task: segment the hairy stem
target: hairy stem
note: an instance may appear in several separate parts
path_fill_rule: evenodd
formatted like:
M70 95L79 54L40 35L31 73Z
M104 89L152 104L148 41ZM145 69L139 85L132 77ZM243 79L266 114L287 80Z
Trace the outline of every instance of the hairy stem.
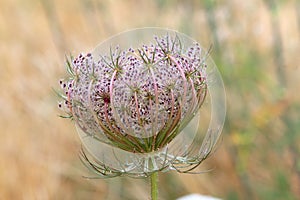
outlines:
M158 198L158 172L153 172L155 173L152 173L150 177L151 181L151 200L157 200Z

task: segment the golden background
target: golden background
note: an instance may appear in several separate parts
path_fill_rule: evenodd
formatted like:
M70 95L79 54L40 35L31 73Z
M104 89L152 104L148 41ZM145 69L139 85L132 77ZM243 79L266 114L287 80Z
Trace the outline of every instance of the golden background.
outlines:
M81 176L90 175L78 158L80 142L72 122L58 118L57 98L51 88L59 88L58 80L65 75L64 59L66 55L92 51L97 44L113 34L133 28L154 26L175 29L191 36L207 47L213 43L212 56L219 68L225 83L227 98L227 116L221 141L215 154L196 170L214 169L213 171L199 175L179 174L172 172L160 175L159 189L161 199L173 199L189 193L199 193L211 195L226 199L300 199L300 94L300 3L296 0L211 1L147 0L113 0L103 1L89 0L85 1L75 0L0 0L0 164L0 200L21 199L27 200L36 199L71 199L148 199L149 188L147 180L126 178L103 180L86 179Z

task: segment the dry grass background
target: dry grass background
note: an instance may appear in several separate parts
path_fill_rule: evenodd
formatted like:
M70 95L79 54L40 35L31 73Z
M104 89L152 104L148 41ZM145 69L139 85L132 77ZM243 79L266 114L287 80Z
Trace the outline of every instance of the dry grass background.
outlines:
M61 119L57 115L56 98L51 87L58 87L58 79L64 75L64 55L90 51L102 40L121 31L137 27L158 26L176 29L188 34L206 46L213 43L215 48L213 56L220 67L227 88L228 114L221 145L215 155L198 170L216 168L213 172L195 176L172 172L160 176L161 199L173 199L181 195L195 192L213 195L228 199L295 199L300 198L299 128L297 124L299 107L300 61L300 4L297 0L275 1L277 9L270 10L266 2L273 2L260 0L246 1L232 0L227 2L197 1L177 1L165 0L145 1L131 0L127 1L115 0L102 1L90 0L85 1L73 0L0 0L0 125L1 129L0 150L0 199L42 199L147 199L148 190L147 181L124 178L119 178L108 180L88 180L81 177L88 173L77 158L80 143L72 123ZM292 141L281 142L290 137ZM290 126L297 127L290 131ZM282 66L277 64L283 60Z

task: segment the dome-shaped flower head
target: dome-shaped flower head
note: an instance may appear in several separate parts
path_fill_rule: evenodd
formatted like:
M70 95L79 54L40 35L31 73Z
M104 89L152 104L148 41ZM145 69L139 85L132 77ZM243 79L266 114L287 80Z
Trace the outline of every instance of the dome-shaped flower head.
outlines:
M216 142L223 124L222 117L217 127L206 127L208 132L201 147L198 141L193 141L196 137L199 123L199 114L207 96L211 96L209 91L210 83L208 67L208 52L204 51L198 43L178 33L164 30L152 35L146 39L140 40L140 35L147 35L144 29L132 31L116 36L99 45L93 53L81 54L77 57L67 60L68 77L60 81L63 92L62 97L65 102L58 104L74 121L85 148L89 154L82 152L82 158L91 169L100 175L109 176L114 176L126 174L136 176L146 176L156 171L175 169L179 171L188 171L196 166L208 156ZM209 111L215 109L208 103ZM214 114L209 114L211 118Z

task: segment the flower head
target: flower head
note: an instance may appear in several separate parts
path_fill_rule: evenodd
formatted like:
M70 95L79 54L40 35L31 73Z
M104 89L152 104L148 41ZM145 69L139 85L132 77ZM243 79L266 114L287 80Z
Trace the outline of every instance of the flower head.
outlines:
M172 146L172 142L181 132L197 113L204 101L207 94L207 66L206 61L207 55L196 41L188 47L184 47L181 40L177 34L173 35L168 33L160 36L154 36L152 41L134 48L130 46L124 49L119 46L110 46L108 53L99 55L95 53L81 54L77 57L67 61L67 69L69 76L60 82L63 92L61 96L65 102L58 105L74 120L85 147L92 154L92 158L83 151L82 155L87 165L100 175L111 176L126 174L138 176L147 175L155 171L167 169L175 169L175 163L190 163L186 157L187 151L176 151L184 148L184 142L176 149L176 145ZM200 163L197 159L191 163L195 164Z

